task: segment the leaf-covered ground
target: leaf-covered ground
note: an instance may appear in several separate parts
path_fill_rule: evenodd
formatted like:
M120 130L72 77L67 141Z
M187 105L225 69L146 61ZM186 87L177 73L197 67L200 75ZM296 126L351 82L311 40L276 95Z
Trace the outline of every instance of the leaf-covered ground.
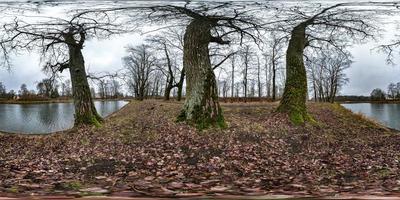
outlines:
M0 134L0 196L15 196L57 194L77 196L103 194L121 196L187 197L203 195L260 195L269 194L330 195L340 193L394 195L400 195L400 134L379 125L347 110L336 104L309 104L310 111L318 123L301 126L293 126L283 114L274 113L277 103L241 103L223 104L226 120L229 126L226 130L211 129L202 132L182 123L175 123L175 119L181 107L180 103L149 100L142 102L132 102L106 120L102 128L86 127L46 136L32 136Z

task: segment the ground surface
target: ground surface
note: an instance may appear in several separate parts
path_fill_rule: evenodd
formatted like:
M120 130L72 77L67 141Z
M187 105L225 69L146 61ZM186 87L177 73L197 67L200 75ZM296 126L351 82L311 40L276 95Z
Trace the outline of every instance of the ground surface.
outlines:
M106 120L102 128L86 127L46 136L28 136L0 134L0 196L55 195L78 197L88 195L103 195L129 197L147 196L162 197L186 197L234 195L256 196L260 195L283 194L320 196L345 194L400 196L400 135L360 116L355 115L338 105L322 104L310 104L308 108L319 124L300 126L293 126L284 115L273 112L278 104L272 103L244 103L222 104L229 128L222 130L212 129L200 132L182 123L175 123L175 118L182 104L150 100L142 102L132 102Z

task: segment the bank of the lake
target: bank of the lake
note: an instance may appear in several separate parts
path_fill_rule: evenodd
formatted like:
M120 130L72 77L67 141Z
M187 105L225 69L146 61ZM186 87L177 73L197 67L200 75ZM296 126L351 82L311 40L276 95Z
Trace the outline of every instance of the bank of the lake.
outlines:
M37 104L54 103L70 103L74 101L71 99L51 99L49 100L37 100L33 101L15 100L0 100L0 104Z
M71 102L55 102L51 103L15 104L0 104L0 126L0 131L4 131L12 133L39 134L46 134L66 130L72 128L74 123L74 104ZM100 116L105 117L118 110L128 103L127 101L107 100L99 101L95 100L94 104Z
M176 123L175 119L181 108L182 103L149 100L142 102L133 101L106 119L102 127L82 127L70 130L66 133L40 136L14 135L0 135L0 196L10 195L47 194L82 195L99 194L123 196L138 196L149 195L165 197L180 197L223 194L246 195L282 194L312 195L359 194L400 195L400 134L352 112L337 104L310 103L308 108L318 123L301 126L293 126L283 114L274 112L278 103L234 103L222 104L228 128L223 130L215 129L199 131L183 123Z
M35 100L19 100L15 99L11 100L1 100L0 98L0 104L37 104L56 103L72 103L74 99L70 99L60 98L58 99L53 99ZM108 99L96 98L93 100L98 101L129 101L134 100L131 98L122 98Z
M343 103L341 105L355 113L361 114L386 126L393 129L400 130L400 104L396 103Z

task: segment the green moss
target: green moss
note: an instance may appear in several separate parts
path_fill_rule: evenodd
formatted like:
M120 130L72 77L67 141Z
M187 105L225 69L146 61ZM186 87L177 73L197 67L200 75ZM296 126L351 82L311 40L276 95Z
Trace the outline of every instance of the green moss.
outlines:
M304 48L306 41L305 34L306 24L300 24L293 28L286 55L286 72L287 76L283 96L277 111L287 113L292 123L298 125L303 124L308 121L311 122L315 122L315 120L308 114L306 109L307 89L307 79L306 70L304 65L303 54Z
M12 187L8 189L8 192L13 193L19 193L19 190L17 186L12 186Z
M223 129L227 127L227 125L223 116L221 113L223 111L219 107L220 113L217 117L213 118L211 118L209 113L211 113L211 111L203 112L203 111L200 106L195 106L193 110L192 115L193 115L192 120L188 120L187 117L185 109L183 109L177 117L176 122L181 122L185 121L189 124L193 125L199 130L203 130L212 127L222 128Z
M91 124L92 124L97 127L101 127L101 122L98 118L97 116L93 116L90 118Z
M85 137L80 140L80 141L82 145L88 145L89 143L89 142L88 138Z
M177 122L182 122L186 120L186 113L184 109L182 110L181 110L180 114L177 116L176 121Z
M76 181L71 181L73 182L70 182L62 184L62 188L68 190L72 190L76 191L82 188L82 184L80 182Z
M74 116L76 117L75 121L75 125L83 124L87 124L96 126L97 127L101 127L101 122L102 124L103 120L98 114L94 114L87 116L88 115L82 116Z
M391 171L389 169L385 168L384 168L382 169L381 169L377 171L377 175L381 178L385 178L390 176L391 175Z
M296 125L299 125L304 124L305 121L303 115L301 113L297 112L291 112L293 113L289 113L289 118L292 123Z
M227 128L227 125L224 118L222 114L220 114L217 118L217 119L216 123L217 127L224 129Z

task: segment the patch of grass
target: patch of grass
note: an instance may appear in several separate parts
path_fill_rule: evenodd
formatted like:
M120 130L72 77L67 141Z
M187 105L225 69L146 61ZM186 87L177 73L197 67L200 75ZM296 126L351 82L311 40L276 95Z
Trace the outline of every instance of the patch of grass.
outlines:
M89 138L84 137L80 139L81 144L86 146L87 145L91 142L87 139Z
M17 186L13 186L7 190L9 191L7 192L14 193L19 193L19 188Z
M391 175L391 171L390 170L386 168L381 168L383 169L379 169L377 172L377 175L381 178L385 178L390 176Z
M58 189L69 190L77 191L83 187L81 183L78 181L70 181L72 182L62 183L62 184L57 186Z

